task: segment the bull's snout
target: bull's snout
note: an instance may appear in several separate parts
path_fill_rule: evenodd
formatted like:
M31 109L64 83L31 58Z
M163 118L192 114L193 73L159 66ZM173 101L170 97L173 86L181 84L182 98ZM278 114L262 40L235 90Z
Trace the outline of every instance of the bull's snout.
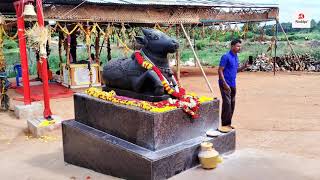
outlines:
M173 46L176 50L177 49L179 48L179 44L176 40L172 40Z

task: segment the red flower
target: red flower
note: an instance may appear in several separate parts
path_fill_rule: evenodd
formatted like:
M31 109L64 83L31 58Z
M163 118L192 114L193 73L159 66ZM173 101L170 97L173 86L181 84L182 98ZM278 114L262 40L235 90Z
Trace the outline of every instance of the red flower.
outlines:
M192 116L193 119L197 119L201 116L199 114L195 114L193 115Z

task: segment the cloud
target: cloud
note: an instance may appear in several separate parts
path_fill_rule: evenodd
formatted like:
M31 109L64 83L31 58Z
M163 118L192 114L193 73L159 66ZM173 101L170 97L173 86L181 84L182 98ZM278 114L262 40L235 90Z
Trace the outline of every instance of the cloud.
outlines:
M319 11L320 5L320 0L260 0L256 3L274 3L279 4L280 12L280 21L283 22L288 22L292 21L295 12L301 10L307 13L311 18L317 20L315 21L320 21L320 9Z

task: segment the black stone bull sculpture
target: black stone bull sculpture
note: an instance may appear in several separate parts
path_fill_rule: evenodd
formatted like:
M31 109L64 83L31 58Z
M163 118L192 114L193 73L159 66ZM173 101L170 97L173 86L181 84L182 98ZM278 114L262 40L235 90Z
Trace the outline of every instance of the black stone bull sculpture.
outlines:
M137 61L133 52L131 58L121 59L116 59L109 61L103 69L103 78L105 82L106 86L114 88L127 90L148 95L156 96L160 96L165 94L164 88L157 74L152 70L148 70L142 67ZM142 49L140 50L154 65L158 67L171 86L174 88L177 84L173 76L173 72L171 70L169 66L169 62L167 57L168 53L175 53L179 47L178 42L165 34L157 30L151 29L142 29L144 37L137 36L136 39L137 43L143 45Z

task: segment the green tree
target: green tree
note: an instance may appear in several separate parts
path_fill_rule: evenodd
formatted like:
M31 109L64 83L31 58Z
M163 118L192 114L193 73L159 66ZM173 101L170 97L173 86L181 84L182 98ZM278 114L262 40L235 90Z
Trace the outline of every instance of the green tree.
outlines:
M293 32L294 31L292 27L292 23L290 22L286 22L288 23L281 23L282 26L285 32Z
M320 31L320 20L317 24L317 29L319 29Z
M310 23L311 23L311 27L310 31L313 31L317 29L317 23L313 18Z

